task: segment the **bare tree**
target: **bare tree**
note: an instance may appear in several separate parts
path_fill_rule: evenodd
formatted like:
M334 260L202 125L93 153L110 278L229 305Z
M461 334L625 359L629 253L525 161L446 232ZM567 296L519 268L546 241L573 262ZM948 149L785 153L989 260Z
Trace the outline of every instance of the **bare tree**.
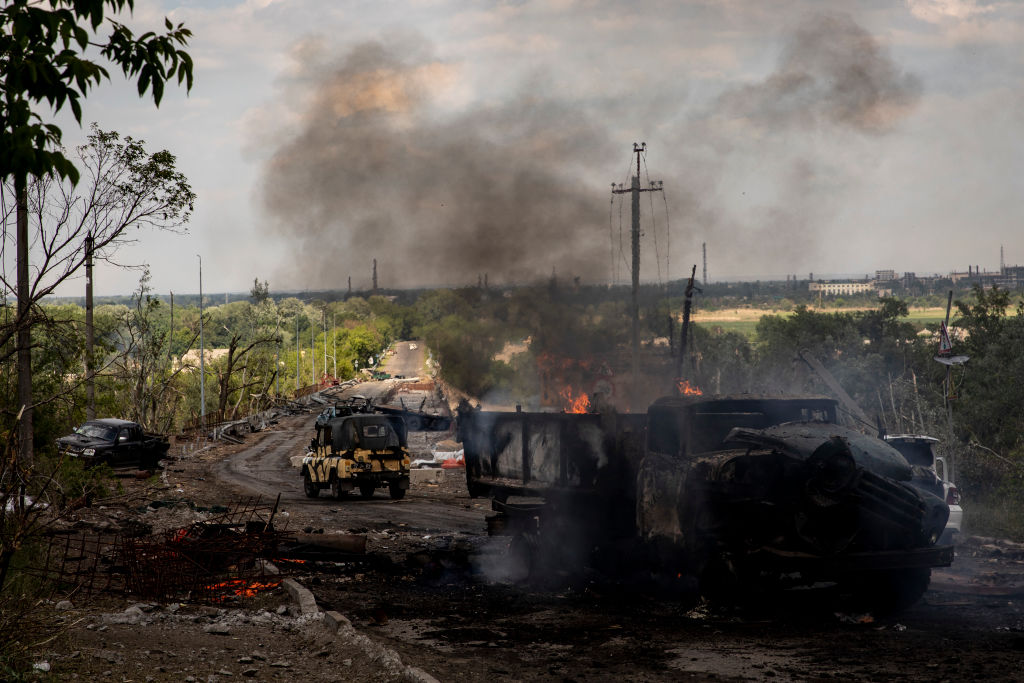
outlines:
M134 240L136 229L148 227L176 231L182 229L191 216L195 195L185 176L176 169L174 156L166 151L147 154L141 141L112 132L104 132L94 125L87 143L76 150L81 174L77 184L46 175L30 179L27 190L27 208L32 237L30 247L33 266L27 295L19 297L19 311L26 302L29 316L7 315L0 321L0 363L9 363L21 345L12 343L19 333L41 323L51 323L39 303L63 284L76 277L86 260L85 241L92 238L94 258L111 262L118 246ZM5 181L0 187L0 216L3 220L0 248L0 290L5 301L16 298L18 285L15 264L17 257L12 247L16 241L16 189L12 181ZM3 402L2 414L10 420L20 411L21 403ZM43 335L36 335L31 342L34 349L43 341ZM91 379L95 369L88 366L83 374L87 381Z
M231 394L236 391L243 395L246 390L256 386L262 386L263 378L256 374L250 379L248 373L249 363L252 358L251 352L260 347L277 342L278 337L274 335L259 336L246 345L242 346L242 335L238 333L232 333L228 348L228 352L223 363L218 367L217 372L219 392L218 410L223 414L226 409ZM232 386L233 378L237 373L241 373L241 379L239 384Z

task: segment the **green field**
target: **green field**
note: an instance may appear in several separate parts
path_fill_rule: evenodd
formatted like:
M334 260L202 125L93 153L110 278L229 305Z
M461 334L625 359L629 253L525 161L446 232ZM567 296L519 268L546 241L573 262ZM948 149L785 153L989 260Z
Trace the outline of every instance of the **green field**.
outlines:
M719 328L727 332L738 332L753 341L756 337L756 326L762 316L769 315L788 316L792 312L783 310L732 309L707 313L699 313L694 316L694 323L707 328ZM922 329L927 326L936 325L945 318L945 309L940 308L911 309L905 320ZM824 313L853 312L864 309L823 309Z

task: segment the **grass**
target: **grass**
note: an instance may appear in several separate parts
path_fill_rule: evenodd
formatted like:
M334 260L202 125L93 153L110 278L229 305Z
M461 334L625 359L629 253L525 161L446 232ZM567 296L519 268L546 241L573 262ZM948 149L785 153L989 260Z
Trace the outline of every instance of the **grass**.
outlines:
M996 501L976 500L964 504L964 517L963 533L973 535L1006 539L1018 542L1024 542L1024 507L1016 500L1000 499Z
M735 332L743 335L750 341L756 340L756 326L762 316L770 315L785 317L791 315L791 311L776 309L731 308L707 312L696 312L692 318L693 322L707 328L719 328L727 332ZM936 325L945 319L945 309L941 307L911 308L908 316L904 320L922 328L928 325ZM825 308L820 311L828 313L861 311L865 308Z

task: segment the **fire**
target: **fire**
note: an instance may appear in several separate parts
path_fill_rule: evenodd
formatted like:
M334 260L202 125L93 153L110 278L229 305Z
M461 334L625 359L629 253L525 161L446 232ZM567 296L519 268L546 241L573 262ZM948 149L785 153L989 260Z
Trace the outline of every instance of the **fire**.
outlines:
M590 399L586 392L575 393L572 387L565 387L559 393L563 400L565 412L582 414L587 412L590 406Z
M689 380L683 379L677 379L677 387L680 395L702 395L703 391L696 385L690 383Z
M590 394L576 387L589 387L594 385L596 380L607 379L612 374L605 364L597 360L560 357L544 351L537 358L538 369L540 373L543 391L542 396L542 405L554 407L556 406L569 413L586 413L590 407Z
M253 597L260 591L274 589L281 585L280 581L272 582L250 581L242 579L233 579L203 587L207 591L220 593L225 597L232 595L240 597Z

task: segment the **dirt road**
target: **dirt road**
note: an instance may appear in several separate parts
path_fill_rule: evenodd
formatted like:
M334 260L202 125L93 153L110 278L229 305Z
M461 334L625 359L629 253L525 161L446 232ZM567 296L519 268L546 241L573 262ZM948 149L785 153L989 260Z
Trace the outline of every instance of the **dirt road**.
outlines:
M256 445L233 454L213 465L214 474L224 487L242 496L258 495L273 499L280 493L282 509L288 512L294 526L296 519L305 522L303 526L377 530L403 526L411 533L433 534L459 532L478 536L485 528L484 516L491 511L482 501L471 501L467 494L461 497L440 495L437 487L413 486L402 501L392 501L382 488L372 499L362 500L354 493L339 501L331 498L325 490L317 500L304 497L299 472L290 462L290 456L302 453L305 445L314 432L312 417L290 419L282 429L274 431ZM428 454L428 433L419 432L411 436L415 456ZM429 435L435 442L445 437L444 432Z

